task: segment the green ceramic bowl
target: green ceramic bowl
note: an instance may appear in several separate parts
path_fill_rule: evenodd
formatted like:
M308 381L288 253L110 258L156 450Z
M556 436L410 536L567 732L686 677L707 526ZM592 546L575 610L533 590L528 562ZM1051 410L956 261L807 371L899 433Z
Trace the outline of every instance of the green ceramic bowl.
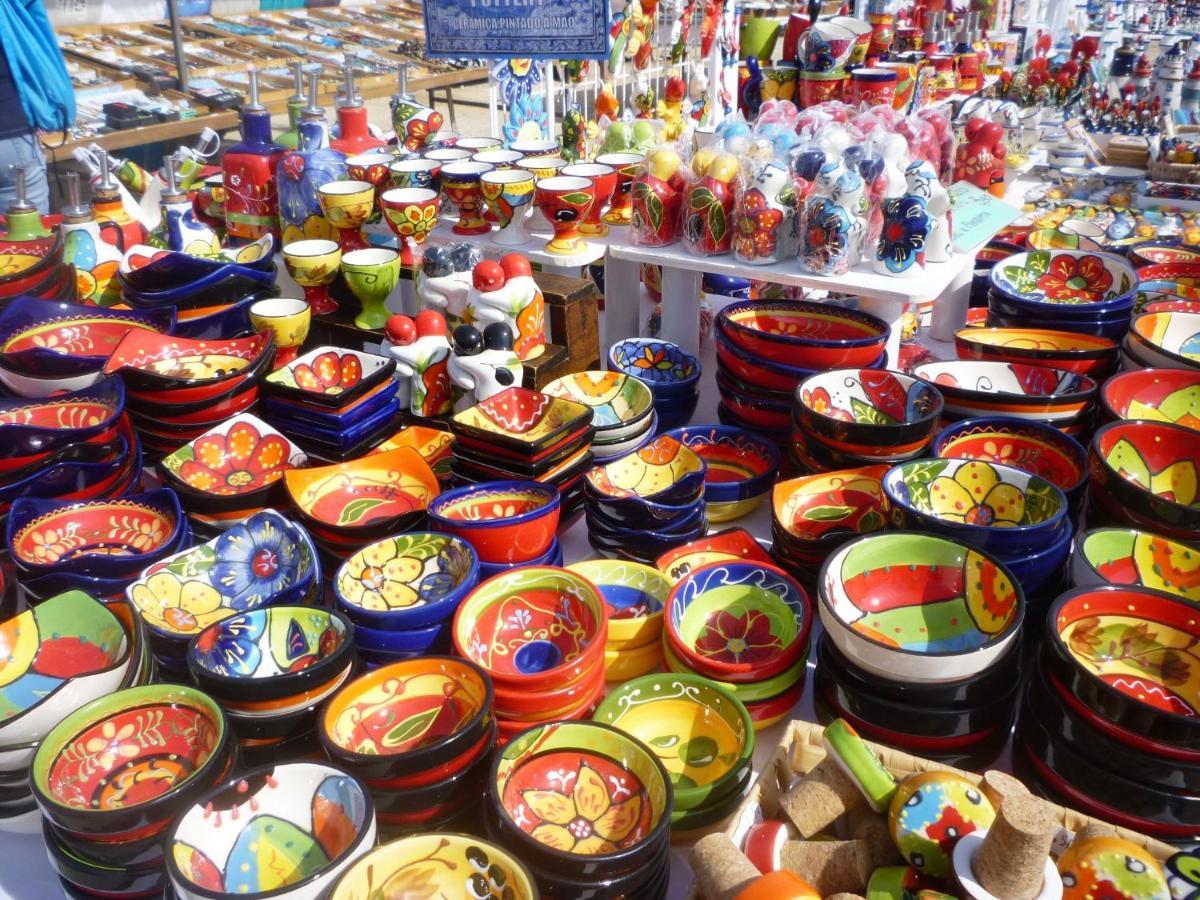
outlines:
M742 683L727 682L711 679L713 683L729 691L744 704L764 701L778 696L792 687L804 677L809 653L805 652L798 661L778 675L762 681ZM664 659L669 670L681 674L696 674L679 659L664 639L662 646Z

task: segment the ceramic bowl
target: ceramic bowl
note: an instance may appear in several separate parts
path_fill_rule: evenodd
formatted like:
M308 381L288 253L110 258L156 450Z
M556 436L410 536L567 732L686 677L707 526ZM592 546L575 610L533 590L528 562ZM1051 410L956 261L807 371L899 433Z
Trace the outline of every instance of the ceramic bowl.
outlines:
M1145 369L1125 372L1107 380L1103 385L1100 396L1103 411L1109 419L1137 419L1172 423L1200 431L1200 371L1193 372L1177 369Z
M1032 313L1064 310L1081 314L1110 310L1132 300L1132 293L1138 284L1139 274L1126 260L1115 254L1067 250L1036 250L1013 256L993 266L989 276L991 289L1011 302L1024 304Z
M792 301L754 302L730 303L720 311L715 320L715 328L740 348L752 354L789 365L820 369L869 365L883 353L890 335L890 328L885 322L871 315L822 303Z
M754 507L768 493L779 467L780 455L777 445L747 430L715 425L698 425L675 429L667 434L698 455L706 464L704 497L712 519L712 504L728 503L755 499Z
M1082 334L1074 331L1055 331L1043 328L993 328L967 328L955 333L955 346L958 357L965 360L994 361L1040 365L1067 371L1074 371L1100 380L1116 370L1119 358L1119 345L1108 338Z
M556 537L545 554L527 562L508 564L501 564L479 563L479 576L476 582L481 582L494 576L513 569L529 566L562 566L563 560L563 548Z
M1030 553L1018 555L1003 560L1013 578L1020 584L1025 595L1032 604L1035 600L1040 603L1059 591L1064 585L1064 572L1071 553L1073 534L1073 528L1064 528L1052 542Z
M453 639L456 652L483 667L495 680L532 691L565 684L581 676L601 660L607 633L608 608L595 585L576 573L555 567L521 568L494 577L476 587L463 601L455 613Z
M657 642L662 630L662 613L671 589L671 582L657 569L633 562L603 559L579 561L566 568L581 575L598 588L608 608L608 636L607 647L624 649L640 647Z
M1025 316L1011 315L997 310L997 304L993 301L993 307L986 319L986 326L1008 328L1042 327L1053 331L1073 331L1086 336L1108 340L1115 343L1123 338L1129 330L1130 319L1128 314L1123 314L1120 318L1110 319L1101 318L1081 319L1052 318L1032 314Z
M583 430L591 423L592 410L582 404L519 387L512 387L504 390L453 416L449 427L455 435L481 442L484 450L497 449L528 458L555 446L567 436Z
M1200 368L1200 313L1169 312L1165 313L1144 313L1133 318L1128 339L1136 354L1146 365L1153 367L1193 370Z
M808 369L773 361L741 348L719 331L714 330L712 334L718 365L718 372L733 376L744 384L754 385L762 389L784 392L792 392L800 382L821 370ZM886 364L886 352L882 352L873 363L868 364L865 368L884 368Z
M731 693L707 679L696 676L669 673L645 676L626 682L608 695L594 714L593 720L611 725L638 739L658 756L671 778L674 793L673 810L693 809L719 798L742 777L742 770L748 767L754 750L754 729L744 705Z
M124 389L119 380L110 378L93 386L62 396L33 400L24 398L0 399L0 424L4 429L6 439L0 451L0 463L9 469L29 464L36 464L47 455L75 443L111 439L125 405Z
M597 429L596 437L606 440L617 440L638 434L653 413L653 395L650 388L638 378L614 371L582 371L563 376L547 383L542 391L548 395L578 402L593 409L592 423Z
M0 624L0 634L6 647L6 657L0 665L0 677L6 685L0 710L0 745L7 747L38 740L72 711L129 683L141 652L140 644L111 609L79 591L58 595Z
M275 273L255 270L242 266L226 265L222 271L215 272L191 283L185 283L173 289L155 292L138 292L122 284L122 300L131 307L145 309L175 307L180 311L201 309L233 303L256 291L274 290Z
M928 442L937 424L942 408L942 397L936 389L925 382L904 374L885 370L858 370L842 369L811 376L796 388L793 410L795 418L805 431L835 450L868 456L890 456L916 452Z
M764 433L788 429L791 409L791 398L786 395L773 396L736 381L718 368L716 381L720 398L720 407L726 410L734 421L721 418L721 423L739 425Z
M585 518L588 529L588 543L596 550L608 556L614 556L650 564L659 556L674 548L704 536L708 529L708 521L703 514L691 521L695 523L684 530L658 531L615 529L599 520L594 514L586 513Z
M1140 527L1143 522L1152 530L1174 537L1194 537L1200 534L1200 447L1192 430L1177 425L1136 420L1112 422L1097 431L1089 447L1089 465L1091 497L1111 513L1118 511L1128 523Z
M553 542L560 515L560 498L557 488L531 481L509 480L456 488L440 495L428 503L428 514L432 527L461 538L473 546L483 562L508 564L528 561L544 554Z
M773 489L772 508L774 524L793 539L807 543L848 538L886 528L890 514L886 496L882 489L881 480L888 467L881 464L857 469L824 473L777 482Z
M330 766L308 762L295 762L261 768L244 773L201 797L184 812L169 834L165 853L167 874L178 900L215 900L232 896L286 898L290 900L316 900L323 897L342 873L374 846L377 831L371 793L353 777Z
M928 363L916 366L912 371L915 376L934 385L944 396L946 412L958 417L1007 415L1065 424L1089 411L1098 388L1096 381L1085 375L1046 367L997 362L974 362L958 361Z
M927 530L956 539L1007 558L1034 552L1060 536L1061 531L1069 528L1067 499L1061 490L1047 480L1011 466L977 460L938 459L909 461L892 467L881 480L891 506L893 523L898 527Z
M139 575L136 569L132 573L113 578L103 578L73 573L69 571L54 571L38 576L22 575L20 583L25 592L28 604L32 605L63 593L74 591L81 591L96 599L106 603L114 599L124 598L124 589ZM173 551L167 551L164 556Z
M23 374L0 364L0 383L11 395L33 399L45 398L61 392L71 392L92 386L106 377L100 370L75 376L57 376L41 377ZM0 362L5 357L0 353Z
M1070 564L1071 581L1078 588L1109 584L1151 589L1175 595L1200 604L1200 550L1148 532L1121 528L1100 528L1080 533L1076 536Z
M120 266L122 285L142 294L157 294L186 287L223 272L230 266L229 260L195 256L184 252L155 250L145 262L138 261L135 251L140 248L131 248ZM268 252L258 265L246 263L239 268L266 272L271 258Z
M416 775L470 754L491 730L493 719L492 681L479 667L463 659L429 656L387 665L359 677L342 687L326 704L317 723L321 744L333 762L366 779L385 779Z
M386 630L371 628L367 626L355 626L355 642L361 653L365 652L378 659L387 657L408 658L415 654L445 652L449 649L450 633L450 623L446 620L432 625L400 630Z
M669 436L660 436L641 449L588 472L584 489L589 496L624 499L639 498L646 501L665 503L686 503L698 498L703 490L706 468L704 461L693 451Z
M537 726L518 733L493 759L488 785L488 810L502 839L526 860L555 872L568 871L583 878L603 878L633 872L659 853L666 840L673 797L670 779L661 761L645 744L610 726L593 722L563 722ZM573 810L572 819L590 823L590 827L571 830L556 823Z
M782 672L806 652L812 621L811 603L802 586L778 567L758 562L717 562L691 570L673 585L664 616L664 639L680 660L698 673L735 682L760 681Z
M1077 510L1083 498L1087 481L1087 451L1078 441L1052 426L1021 419L997 416L962 420L946 427L933 439L932 452L934 456L953 459L971 459L1011 466L1038 476L1055 485L1065 494L1072 509Z
M103 369L106 373L119 373L128 388L139 391L159 393L171 390L171 398L182 402L209 399L238 377L255 380L267 368L274 355L274 339L267 331L250 337L218 341L190 340L141 331L130 331L114 350Z
M652 441L660 429L658 411L651 406L651 414L638 424L639 431L628 437L615 440L599 441L594 437L591 444L591 450L596 464L602 464L640 449Z
M612 683L619 684L631 679L660 670L664 666L663 645L659 638L638 647L605 650L605 681Z
M968 545L937 535L909 531L866 536L836 549L823 566L817 582L821 623L838 649L857 666L879 677L925 683L951 681L980 673L996 662L1019 636L1025 603L1021 588L997 559Z
M269 394L324 408L340 409L382 383L390 379L395 370L395 359L361 351L322 346L308 352L267 376L263 383L263 390Z
M175 684L157 684L124 689L94 700L66 717L48 733L33 757L30 782L37 804L51 824L73 835L97 837L106 841L128 840L166 829L170 821L226 774L231 765L232 738L222 709L210 698L196 689Z
M459 603L475 585L479 577L479 562L473 546L461 538L439 532L414 532L382 539L355 552L339 568L332 583L339 608L354 621L373 629L394 630L421 628L437 624L451 616Z
M498 683L494 689L495 697L494 708L497 716L502 723L527 725L541 722L582 717L585 711L594 708L603 694L606 674L602 667L597 666L582 678L562 687L533 693L519 689L509 689Z
M695 392L702 371L698 358L685 352L677 345L670 342L647 338L629 338L613 344L608 353L608 360L611 368L639 379L648 384L655 398L682 398Z

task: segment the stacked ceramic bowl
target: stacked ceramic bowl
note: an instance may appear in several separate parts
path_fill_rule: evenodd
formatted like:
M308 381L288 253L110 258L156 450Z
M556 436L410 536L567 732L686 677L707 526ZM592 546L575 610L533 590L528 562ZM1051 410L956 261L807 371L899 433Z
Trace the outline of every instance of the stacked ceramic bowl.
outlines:
M285 470L306 466L309 458L292 441L272 427L249 413L242 413L227 420L160 459L157 467L165 482L173 488L197 535L209 539L267 507L277 505L286 500L283 478Z
M639 563L622 560L595 559L574 563L566 568L592 582L599 590L608 609L608 635L605 647L605 677L608 682L622 682L655 670L662 665L661 641L663 610L670 592L671 583L659 569Z
M769 495L780 464L781 454L775 442L746 429L719 425L695 425L674 429L667 434L698 455L706 464L704 497L709 524L724 522L744 517L755 511Z
M732 303L723 308L715 318L714 337L717 355L717 382L721 400L717 410L723 423L757 430L784 445L789 441L793 393L801 381L816 373L838 368L883 368L891 329L885 322L867 314L823 303L774 301Z
M659 428L653 396L647 384L637 378L613 371L584 371L563 376L546 384L542 391L547 395L574 401L592 409L594 433L590 442L594 462L601 463L638 449L653 439Z
M585 480L586 516L589 544L599 552L650 564L666 551L707 534L704 493L706 465L701 457L672 437L664 435L657 438L642 449L590 470Z
M492 708L492 683L486 673L469 661L443 656L424 656L383 666L348 683L324 705L318 720L318 733L325 753L336 766L360 779L372 796L380 826L394 833L478 830L487 771L498 732Z
M236 303L250 295L273 296L277 294L273 256L269 251L250 264L240 264L220 259L211 259L180 252L155 252L151 260L135 268L124 265L118 276L124 302L136 309L174 307L181 312L181 319L188 312Z
M1194 603L1178 596L1140 588L1110 585L1076 589L1057 598L1046 621L1042 651L1028 686L1013 743L1018 770L1057 798L1090 815L1162 840L1180 842L1194 839L1200 808L1200 700L1195 685L1196 645L1200 638Z
M592 422L593 410L584 404L520 387L511 387L455 415L449 423L454 438L451 469L457 481L476 484L499 480L522 479L536 481L558 488L561 496L560 517L566 521L583 505L583 477L592 465L591 442L595 432Z
M1110 584L1149 589L1175 595L1193 602L1200 602L1200 555L1193 548L1153 533L1125 528L1099 528L1077 534L1070 562L1070 582L1076 587L1089 587Z
M396 430L400 407L394 378L395 360L366 352L325 346L316 348L268 375L263 382L263 416L267 421L311 455L324 462L341 462L362 456Z
M557 722L525 729L494 756L488 777L484 823L489 837L512 852L526 864L544 897L636 897L640 900L661 900L666 896L670 874L670 824L673 799L671 780L660 759L639 740L613 727L594 722Z
M1102 387L1100 402L1101 417L1104 422L1126 419L1139 419L1168 422L1200 430L1200 416L1195 412L1196 402L1194 398L1200 395L1200 370L1194 371L1156 368L1127 371L1107 380Z
M755 732L745 705L728 689L703 677L668 672L639 677L610 692L597 710L593 720L611 725L639 740L658 756L671 779L674 796L670 818L673 837L678 840L681 833L715 827L740 805L751 782ZM700 747L709 748L707 753L696 752Z
M1114 254L1086 251L1045 249L1016 254L994 265L989 276L988 325L1059 330L1100 336L1119 341L1129 329L1134 303L1134 292L1138 285L1138 274L1125 258Z
M698 403L701 368L698 358L684 351L674 343L648 338L629 338L613 344L608 353L609 368L642 380L650 388L660 431L676 428L690 421Z
M1019 585L996 557L955 540L927 533L907 531L865 536L838 548L827 560L818 583L820 615L825 632L818 646L816 689L824 717L843 718L864 736L927 757L959 763L989 761L1004 747L1017 703L1019 649L1025 602Z
M99 600L107 601L123 597L126 586L138 577L144 568L191 545L191 535L176 494L168 488L140 494L131 494L117 500L58 501L23 498L14 502L6 521L6 545L29 606L70 590L82 591Z
M0 301L18 298L23 295L39 302L64 300L73 301L77 295L77 282L73 266L63 263L64 237L61 229L55 229L51 236L18 242L0 241L0 251L11 259L28 260L25 264L0 276Z
M670 671L695 674L719 682L746 706L756 731L767 727L790 713L802 694L812 619L811 601L802 586L779 567L755 561L716 562L691 569L673 586L664 615L663 652Z
M94 700L67 716L43 739L34 756L30 777L34 798L45 820L44 832L48 856L70 896L143 897L162 893L166 871L165 839L173 821L218 784L230 777L236 761L236 743L220 705L197 689L177 684L151 684L116 691Z
M29 767L39 742L64 718L89 702L120 689L147 683L155 674L142 627L130 605L121 599L105 606L78 590L54 597L0 625L0 632L19 637L1 668L6 680L6 711L0 727L0 832L34 832L42 826L29 783Z
M354 553L337 570L332 589L339 609L355 624L354 639L359 655L370 668L425 654L449 652L451 620L460 602L479 580L479 563L474 548L461 538L438 532L412 532L381 539Z
M512 480L472 484L445 492L430 502L428 512L431 527L459 538L472 546L479 561L479 581L512 569L533 565L561 566L563 555L557 537L561 511L561 498L556 486L525 480Z
M316 749L315 729L318 707L352 675L356 664L352 624L340 613L319 607L270 606L239 613L208 626L193 638L188 649L187 664L192 680L222 706L242 748L242 763L248 765L310 754Z
M941 395L935 387L919 379L897 372L867 369L837 369L809 377L796 388L791 415L792 440L789 448L793 460L802 470L815 473L854 468L884 462L897 462L924 456L938 425L943 404Z
M1120 363L1120 343L1110 338L1041 328L1021 328L976 327L963 329L955 333L955 347L958 358L962 360L1010 362L1019 365L1032 365L1080 373L1100 383L1116 372Z
M560 568L545 566L516 569L496 576L478 585L460 604L454 618L452 635L455 652L486 670L494 686L494 709L502 742L532 724L587 717L603 696L605 684L604 652L608 631L608 608L597 586L578 573Z
M249 409L258 400L260 379L268 371L274 356L274 341L268 332L245 338L222 340L191 340L143 331L130 331L119 343L104 366L104 373L117 373L125 384L127 408L146 448L158 454L167 454L232 416Z
M1122 368L1129 370L1144 368L1184 369L1191 372L1200 371L1200 312L1147 312L1136 317L1122 345Z

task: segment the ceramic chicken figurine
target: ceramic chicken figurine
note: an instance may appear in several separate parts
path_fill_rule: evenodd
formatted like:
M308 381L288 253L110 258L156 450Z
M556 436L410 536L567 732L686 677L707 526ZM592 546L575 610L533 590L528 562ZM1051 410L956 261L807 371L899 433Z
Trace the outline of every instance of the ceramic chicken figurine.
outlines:
M416 285L416 294L422 308L434 308L444 314L452 331L462 324L474 324L476 316L472 293L474 267L482 261L482 254L477 247L464 243L451 243L441 246L431 247L425 250Z
M384 343L384 350L396 360L398 376L397 393L402 404L415 416L433 418L449 415L453 406L453 387L448 368L451 346L448 338L445 318L437 310L427 309L418 313L414 319L403 315L393 315L386 324L387 339Z
M964 140L956 150L955 181L965 180L978 187L1003 197L1004 162L1007 150L1001 140L1003 129L1000 125L981 119L971 119L964 128ZM995 187L999 183L999 194Z
M463 391L463 396L455 405L458 410L467 408L492 396L509 387L520 385L523 372L522 366L512 349L513 339L511 331L505 323L491 323L482 333L472 325L461 325L455 328L453 335L453 351L449 359L449 374L455 385Z
M484 259L473 268L473 284L476 291L475 308L477 320L482 323L501 322L507 325L514 336L513 348L519 360L524 361L536 358L544 352L546 343L545 324L545 299L532 274L532 269L527 258L518 253L510 253L501 258L499 262Z

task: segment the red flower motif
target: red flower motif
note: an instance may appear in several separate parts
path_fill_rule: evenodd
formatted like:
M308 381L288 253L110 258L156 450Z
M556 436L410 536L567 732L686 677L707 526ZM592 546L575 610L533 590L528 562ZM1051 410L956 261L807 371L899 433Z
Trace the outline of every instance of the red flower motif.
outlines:
M340 394L361 383L363 375L361 362L353 353L347 353L340 357L334 352L326 352L315 357L310 365L306 363L293 364L292 375L298 387L311 392L332 395Z
M961 816L954 807L947 805L942 809L942 813L939 819L927 826L926 831L929 838L937 842L944 852L951 854L955 845L960 838L967 834L975 831L975 825Z
M1077 258L1063 255L1054 258L1047 272L1038 279L1038 286L1049 300L1072 302L1096 302L1104 299L1114 280L1099 257L1090 255Z
M695 643L695 651L706 658L729 663L744 663L765 662L775 657L782 649L782 642L772 631L770 619L760 611L750 610L738 615L722 610L709 616L701 633Z

